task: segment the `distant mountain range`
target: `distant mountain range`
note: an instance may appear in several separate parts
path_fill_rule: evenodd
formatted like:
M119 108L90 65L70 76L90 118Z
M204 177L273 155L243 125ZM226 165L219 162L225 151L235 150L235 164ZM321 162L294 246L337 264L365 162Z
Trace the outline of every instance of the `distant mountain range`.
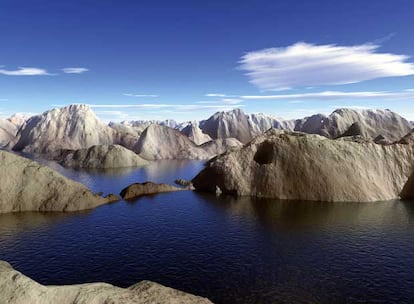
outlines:
M395 142L411 131L413 124L398 114L388 110L368 110L338 109L329 115L317 114L300 119L286 120L263 114L246 114L240 109L224 112L218 112L205 120L180 123L173 120L157 121L147 121L143 120L105 123L98 119L89 106L76 104L61 108L53 109L28 118L20 115L15 115L8 119L0 119L0 144L3 148L32 153L49 154L61 149L68 149L72 150L88 148L95 145L119 144L138 153L146 154L151 159L158 159L164 155L180 158L180 150L194 158L206 158L205 150L199 153L193 151L201 151L203 144L213 140L222 140L208 147L220 147L220 152L227 143L238 146L238 141L244 144L271 128L317 134L330 138L336 138L344 136L360 136L383 144ZM150 132L145 130L152 125L162 126L162 128L152 128ZM144 151L146 147L151 147L150 151ZM232 139L224 142L223 139ZM140 138L144 132L145 136Z

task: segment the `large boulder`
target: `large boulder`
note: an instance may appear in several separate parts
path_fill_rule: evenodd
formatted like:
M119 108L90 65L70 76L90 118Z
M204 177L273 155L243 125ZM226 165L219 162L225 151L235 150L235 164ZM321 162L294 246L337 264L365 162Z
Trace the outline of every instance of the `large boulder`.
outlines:
M404 186L400 194L400 196L403 200L404 199L414 200L414 170L413 172Z
M105 283L91 283L76 285L50 286L45 286L38 283L19 272L13 269L11 265L4 261L0 261L0 303L17 304L35 303L40 304L85 304L89 303L98 304L179 304L212 304L208 299L196 296L149 281L142 281L127 288L121 288Z
M90 209L111 201L116 200L115 196L101 197L100 195L94 194L81 184L65 177L53 170L38 163L5 151L0 151L0 213L28 211L73 211Z
M186 136L174 129L156 124L152 124L147 127L141 135L134 149L139 155L145 159L151 160L168 159L209 159L212 155L208 154L205 150L199 147Z
M282 132L272 129L238 150L225 153L210 161L205 169L200 172L192 181L194 186L197 190L215 193L219 190L224 193L242 196L247 195L282 199L320 201L377 201L394 199L398 197L411 172L414 165L414 146L397 144L385 146L379 145L369 142L356 142L348 140L333 140L317 135L309 135L302 133Z
M75 150L77 149L88 148L94 145L107 144L112 144L114 140L114 130L99 120L88 105L75 104L62 108L49 110L40 115L33 116L25 123L18 133L19 138L16 144L14 145L13 150L34 153L48 154L61 149L70 149Z
M119 145L96 145L87 149L71 150L62 150L53 157L56 160L62 165L66 167L81 168L99 168L103 169L129 167L137 167L147 165L149 162L132 151L125 148Z
M163 183L159 184L151 182L145 182L143 183L135 183L130 185L122 190L120 194L122 198L128 200L137 198L142 196L155 194L159 193L168 192L181 191L186 189L180 188L167 184Z

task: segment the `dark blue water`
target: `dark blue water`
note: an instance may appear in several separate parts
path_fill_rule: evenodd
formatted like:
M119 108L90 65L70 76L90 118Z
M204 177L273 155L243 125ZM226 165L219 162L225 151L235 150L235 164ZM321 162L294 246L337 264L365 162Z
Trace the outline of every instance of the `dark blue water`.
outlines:
M156 282L209 298L217 303L414 303L414 202L346 203L323 203L289 202L243 198L237 199L203 195L192 192L176 192L141 198L133 202L121 202L103 206L91 211L74 213L32 213L0 215L0 258L9 262L20 271L43 284L69 284L102 281L125 287L144 279ZM113 192L117 193L128 184L148 180L172 183L175 178L191 178L202 166L201 162L168 162L157 163L142 169L84 172L57 168L66 175L80 181L96 191Z

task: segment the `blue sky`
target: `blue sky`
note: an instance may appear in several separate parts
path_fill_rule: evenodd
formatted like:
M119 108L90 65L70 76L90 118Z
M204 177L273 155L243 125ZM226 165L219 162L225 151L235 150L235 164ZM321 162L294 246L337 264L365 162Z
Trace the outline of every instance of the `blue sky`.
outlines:
M262 112L287 118L302 117L317 112L329 113L337 107L376 108L390 108L414 121L414 1L333 1L329 0L297 1L108 1L73 1L1 0L0 8L0 115L6 117L15 112L40 113L52 107L76 103L92 104L98 116L105 120L158 119L171 118L187 120L204 118L219 110L241 107L247 112Z

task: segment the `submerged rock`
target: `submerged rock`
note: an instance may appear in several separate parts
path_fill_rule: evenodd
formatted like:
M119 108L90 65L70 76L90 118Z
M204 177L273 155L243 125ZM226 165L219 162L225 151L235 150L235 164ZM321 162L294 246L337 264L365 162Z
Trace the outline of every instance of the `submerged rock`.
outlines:
M414 166L414 146L397 144L385 146L367 142L358 142L343 140L333 140L317 135L306 135L302 133L282 132L274 130L270 130L264 134L255 138L252 142L237 150L225 153L210 161L205 168L192 181L196 190L216 193L217 188L225 194L245 195L283 199L318 201L377 201L394 199L398 197Z
M81 168L100 168L105 169L112 168L133 167L137 167L147 165L149 162L133 152L119 145L96 145L87 149L71 150L62 150L56 155L54 155L53 159L58 161L62 165L66 167Z
M77 285L45 286L38 283L19 272L13 269L11 265L4 261L0 261L0 303L17 304L35 303L48 304L79 304L83 303L106 304L175 304L213 304L208 299L196 296L149 281L142 281L127 288L121 288L105 283L90 283Z
M180 191L185 189L176 187L164 183L158 184L151 182L145 182L143 183L135 183L123 189L120 194L122 198L127 200L137 198L141 196L149 195L166 192Z
M57 172L36 162L30 160L5 151L0 151L0 213L10 212L31 211L73 211L89 209L118 199L112 195L104 197L93 193L80 183L71 180L63 176Z

